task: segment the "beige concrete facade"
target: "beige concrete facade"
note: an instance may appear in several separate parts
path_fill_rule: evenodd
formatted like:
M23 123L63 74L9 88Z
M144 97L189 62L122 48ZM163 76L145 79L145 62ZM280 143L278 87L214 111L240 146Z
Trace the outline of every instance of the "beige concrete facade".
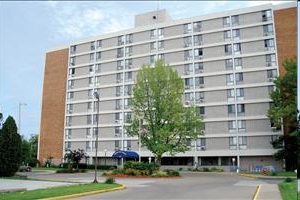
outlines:
M272 156L275 151L269 143L282 132L274 129L266 115L271 101L269 94L273 89L273 79L277 76L280 62L284 56L293 54L293 49L286 54L280 54L286 51L282 39L293 33L284 32L279 17L287 15L296 21L295 15L288 13L297 11L291 3L287 8L273 7L272 4L179 20L171 20L164 10L143 14L136 16L137 27L131 29L87 39L70 44L69 51L64 49L60 56L65 57L57 69L64 71L58 77L59 81L55 85L61 84L57 94L62 104L56 114L60 120L59 127L55 132L55 141L49 132L41 131L41 137L40 159L44 159L47 152L43 146L47 140L57 143L59 147L56 153L58 160L62 158L65 149L69 148L74 149L81 148L85 150L92 159L95 155L95 142L94 131L96 127L96 116L94 92L100 91L99 140L99 148L98 156L103 160L104 156L110 157L116 149L130 149L138 151L137 138L128 137L126 133L124 120L130 113L130 99L137 70L144 64L153 64L159 57L176 69L182 78L185 85L185 94L182 99L184 104L188 106L194 103L198 106L205 123L205 136L195 141L191 141L190 151L175 156L180 157L188 157L192 159L186 165L196 162L204 165L219 166L232 166L232 158L237 159L235 163L243 169L247 170L257 165L267 165L272 164ZM43 106L41 130L45 130L46 119L52 115L45 113L47 97L43 93ZM57 75L53 73L45 73L44 88L44 93L48 93L48 80ZM143 148L139 153L145 158L151 156L150 152ZM161 23L153 23L153 13L164 18L154 19ZM274 161L273 164L280 168L281 164ZM46 60L46 69L52 65ZM114 163L111 159L107 158L107 162ZM48 59L56 59L54 54ZM251 164L254 159L260 162ZM287 44L297 44L292 41ZM141 26L142 22L148 26Z

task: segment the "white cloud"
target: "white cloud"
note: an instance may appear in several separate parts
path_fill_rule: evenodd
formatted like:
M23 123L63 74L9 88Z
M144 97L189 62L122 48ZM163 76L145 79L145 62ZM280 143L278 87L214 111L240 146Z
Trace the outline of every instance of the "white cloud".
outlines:
M133 23L132 20L128 20L133 14L123 8L119 7L113 2L71 2L60 2L52 3L48 1L45 5L47 6L52 16L52 24L56 32L55 39L61 38L70 39L76 39L82 37L86 37L109 32L117 31L131 27Z

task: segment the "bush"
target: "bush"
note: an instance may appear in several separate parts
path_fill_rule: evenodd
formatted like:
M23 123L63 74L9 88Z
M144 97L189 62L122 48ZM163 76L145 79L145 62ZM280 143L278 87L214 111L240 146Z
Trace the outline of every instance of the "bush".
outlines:
M104 170L110 170L117 169L117 166L115 165L97 165L97 169ZM87 169L95 169L95 165L87 165Z
M161 177L167 177L168 175L166 171L159 170L157 171L153 174L152 175L152 176Z
M285 181L283 182L293 182L293 179L289 177L285 178Z
M124 174L125 170L123 169L115 169L111 171L111 174Z
M209 168L204 167L203 170L205 172L210 172Z
M274 171L270 172L268 172L267 175L272 176L277 176L277 173Z
M169 176L180 176L180 173L178 171L174 170L173 170L168 169L164 170L167 174Z
M107 184L111 184L115 183L115 179L110 177L106 179L104 183Z

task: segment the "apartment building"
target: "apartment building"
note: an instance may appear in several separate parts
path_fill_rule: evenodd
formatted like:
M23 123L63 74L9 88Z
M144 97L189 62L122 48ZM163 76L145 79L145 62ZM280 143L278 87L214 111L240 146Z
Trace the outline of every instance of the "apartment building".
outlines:
M97 107L97 100L94 96L95 91L100 94L99 119L99 134L97 163L119 164L111 156L117 149L138 151L144 161L154 156L145 147L139 148L137 137L131 137L126 134L124 121L132 116L130 105L136 74L144 64L154 65L157 59L161 59L172 66L181 75L186 92L182 98L183 105L197 104L197 114L203 117L205 123L204 134L195 141L189 141L190 150L173 156L164 155L162 165L191 167L196 163L200 166L214 166L228 170L234 165L243 170L250 170L257 166L272 165L279 169L282 168L282 163L274 160L272 156L275 151L269 143L283 133L272 125L266 114L272 102L269 95L274 89L273 79L283 72L281 64L286 57L296 56L296 3L288 3L275 6L270 4L177 20L173 20L166 10L159 10L135 16L135 28L102 35L74 42L67 46L47 51L46 56L39 152L39 160L43 163L46 159L51 157L55 163L61 163L66 149L84 149L90 157L88 163L95 163L95 154Z

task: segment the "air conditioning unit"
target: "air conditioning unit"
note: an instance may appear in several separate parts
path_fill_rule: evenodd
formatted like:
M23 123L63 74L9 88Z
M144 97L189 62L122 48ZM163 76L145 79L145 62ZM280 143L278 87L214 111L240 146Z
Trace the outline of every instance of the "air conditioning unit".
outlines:
M199 86L200 88L204 88L204 84L200 84Z
M206 149L206 147L204 146L202 146L200 147L201 151L205 151Z
M123 66L118 66L117 68L118 70L122 70L123 68Z
M190 85L185 85L185 89L190 89Z
M204 99L199 99L200 104L201 103L204 103Z
M270 82L273 82L274 78L268 78L269 83Z
M115 123L120 123L120 121L121 120L117 119L116 118Z
M190 105L190 101L185 101L185 105Z
M188 75L191 73L189 71L184 71L186 72L183 74Z

